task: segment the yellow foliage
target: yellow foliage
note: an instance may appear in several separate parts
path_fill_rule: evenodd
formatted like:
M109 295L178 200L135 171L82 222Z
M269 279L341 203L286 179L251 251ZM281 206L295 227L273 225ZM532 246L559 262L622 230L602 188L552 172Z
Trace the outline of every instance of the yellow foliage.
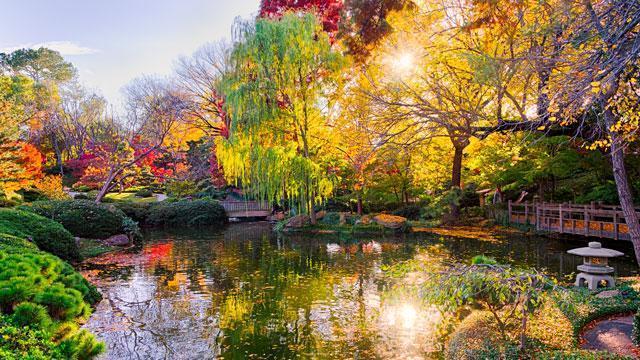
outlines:
M58 175L49 175L35 181L33 185L38 191L50 199L60 200L69 198L69 195L63 191L62 176Z

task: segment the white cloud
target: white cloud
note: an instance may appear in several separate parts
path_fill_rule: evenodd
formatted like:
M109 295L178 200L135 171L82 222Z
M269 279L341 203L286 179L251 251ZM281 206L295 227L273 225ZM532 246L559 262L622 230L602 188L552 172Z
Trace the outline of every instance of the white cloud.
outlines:
M43 47L58 51L64 56L65 55L71 56L76 55L84 55L93 54L99 52L99 50L87 47L85 47L71 41L48 41L50 42L37 43L23 44L15 46L0 48L0 52L11 52L19 49L26 48L30 48L37 49Z

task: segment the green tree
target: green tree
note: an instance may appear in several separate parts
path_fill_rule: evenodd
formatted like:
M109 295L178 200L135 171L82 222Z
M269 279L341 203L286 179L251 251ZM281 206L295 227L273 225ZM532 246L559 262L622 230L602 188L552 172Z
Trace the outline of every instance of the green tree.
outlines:
M0 53L0 67L14 74L21 74L29 77L38 83L46 81L62 82L72 80L76 75L76 71L72 64L66 61L59 52L46 48L42 47L38 49L20 49L10 53Z
M256 196L265 200L289 198L296 201L299 208L311 215L311 221L315 222L314 204L321 198L330 194L332 186L322 160L331 151L328 122L330 110L330 95L339 88L341 70L346 63L345 57L332 48L329 38L313 15L286 14L279 20L258 19L255 24L238 24L239 37L232 54L232 69L222 82L229 112L232 117L230 139L220 139L219 156L226 174L240 182Z

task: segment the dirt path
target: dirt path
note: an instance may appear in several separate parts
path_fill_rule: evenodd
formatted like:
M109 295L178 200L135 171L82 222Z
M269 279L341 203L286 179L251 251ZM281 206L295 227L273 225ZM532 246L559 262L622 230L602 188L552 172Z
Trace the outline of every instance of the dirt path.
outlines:
M633 357L640 358L640 349L633 345L631 338L633 319L633 315L629 315L605 319L597 322L587 328L582 335L582 348L590 350L600 350Z

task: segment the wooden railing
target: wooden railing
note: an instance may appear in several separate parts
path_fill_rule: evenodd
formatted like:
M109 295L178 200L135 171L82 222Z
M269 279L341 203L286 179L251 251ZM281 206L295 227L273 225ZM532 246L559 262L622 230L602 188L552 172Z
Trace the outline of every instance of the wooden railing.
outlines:
M603 205L592 203L588 205L582 205L567 203L556 203L534 202L514 203L509 200L508 207L509 223L527 224L535 226L537 230L561 233L565 233L606 238L628 240L630 239L622 209L618 206Z
M271 212L272 208L268 202L250 201L225 201L227 200L221 202L221 204L224 208L227 214L241 213L256 212Z

